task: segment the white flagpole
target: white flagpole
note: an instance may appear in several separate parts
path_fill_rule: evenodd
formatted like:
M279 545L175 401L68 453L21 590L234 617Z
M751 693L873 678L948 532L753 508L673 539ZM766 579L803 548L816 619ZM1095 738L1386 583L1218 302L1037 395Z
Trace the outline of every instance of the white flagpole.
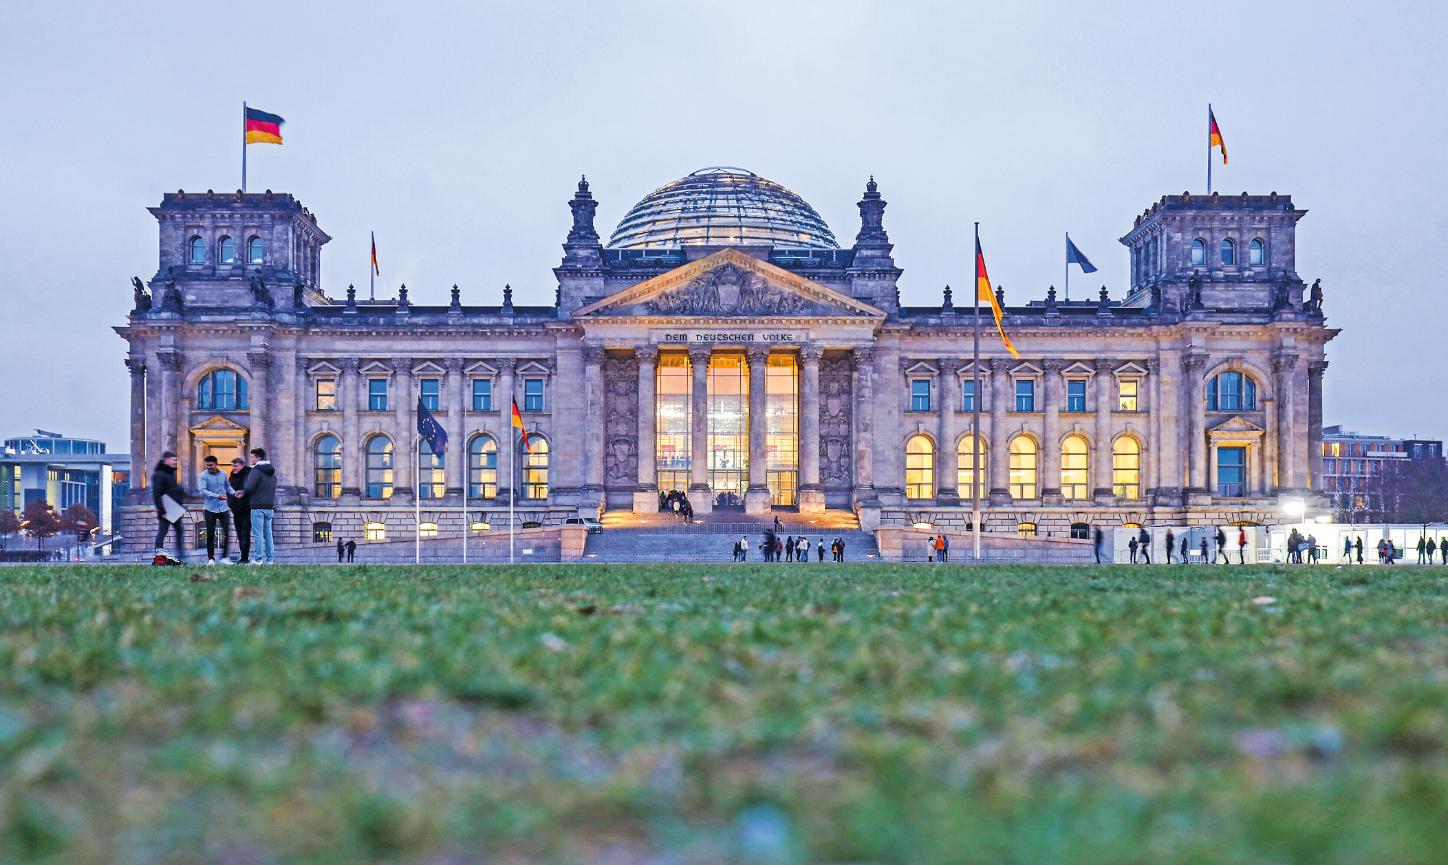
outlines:
M415 563L420 564L420 457L420 436L415 435L414 453L415 482L413 492L415 507Z
M462 551L462 564L467 564L467 552L468 536L470 532L470 522L468 510L468 500L470 484L470 455L465 453L456 454L463 457L463 462L462 515L463 528Z
M1065 300L1069 302L1069 270L1070 260L1069 253L1070 247L1069 232L1066 235L1067 246L1066 253L1066 260L1064 268L1064 284Z
M972 520L974 555L977 562L981 559L981 501L982 457L980 419L980 403L982 396L980 385L980 353L979 349L980 335L979 263L980 251L978 221L975 225L975 288L972 293L974 298L973 348L972 445ZM992 388L1003 386L998 382L992 382Z
M509 466L509 560L510 564L514 563L514 528L515 524L514 511L514 503L516 498L515 479L514 474L516 443L514 447L509 449L510 453ZM511 415L510 418L510 438L512 438L511 431Z
M244 100L243 105L243 124L242 147L243 156L242 163L242 192L245 193L247 181L247 164L246 117L246 104Z

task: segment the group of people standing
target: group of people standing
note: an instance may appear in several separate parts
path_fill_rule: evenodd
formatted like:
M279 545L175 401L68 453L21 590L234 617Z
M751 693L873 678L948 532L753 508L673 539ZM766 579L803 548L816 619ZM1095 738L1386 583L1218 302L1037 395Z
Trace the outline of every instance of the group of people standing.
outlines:
M686 493L678 490L671 490L666 493L661 491L659 495L660 511L666 511L671 512L687 524L693 522L694 511Z
M1223 528L1218 527L1212 539L1215 543L1215 555L1210 554L1208 535L1204 533L1200 537L1197 551L1202 563L1218 563L1231 564L1228 549L1228 536ZM1172 528L1167 528L1164 535L1165 564L1173 564L1175 555L1179 563L1186 564L1190 562L1189 537L1185 533L1178 539ZM1131 563L1151 564L1152 536L1145 527L1141 527L1136 535L1128 540L1128 550ZM1096 527L1093 536L1096 564L1103 564L1103 555L1110 556L1105 549L1105 535L1101 527ZM1238 527L1237 544L1240 564L1245 564L1245 553L1249 540L1244 527Z
M275 560L273 524L276 492L276 474L263 448L250 449L246 463L239 457L232 460L229 472L223 472L213 454L204 458L204 469L198 477L197 485L201 495L207 542L207 564L228 563L231 533L234 524L241 564L272 564ZM174 452L166 451L152 473L150 481L158 519L158 528L154 543L155 555L163 556L167 532L174 529L177 560L186 561L182 522L185 511L178 512L187 495L177 479L178 458ZM221 538L221 557L217 557L217 535ZM253 545L257 556L252 559Z
M950 541L947 535L940 533L927 540L928 551L927 560L931 562L949 562Z
M782 537L773 530L767 530L759 547L765 562L793 561L798 562L809 562L812 548L819 562L824 562L827 548L824 537L820 537L817 542L812 542L804 535L790 535ZM749 541L747 536L741 536L732 546L732 561L739 562L747 561ZM827 547L833 561L842 563L845 559L845 541L837 536Z

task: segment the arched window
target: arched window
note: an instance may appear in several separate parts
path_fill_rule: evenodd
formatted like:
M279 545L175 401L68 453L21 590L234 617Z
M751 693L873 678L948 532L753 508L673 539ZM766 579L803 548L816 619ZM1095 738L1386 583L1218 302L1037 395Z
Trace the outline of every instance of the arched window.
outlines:
M1063 440L1061 448L1061 494L1065 500L1082 500L1087 498L1089 493L1088 480L1089 446L1084 437L1072 434Z
M976 473L982 499L989 493L986 484L985 469L988 464L988 444L982 439L977 447L975 436L967 435L961 439L957 451L958 462L957 483L957 495L963 500L971 500L973 496L971 469L975 465L975 450L979 447L980 459Z
M1112 474L1113 492L1119 499L1140 499L1140 481L1141 451L1139 442L1130 436L1122 436L1115 441L1112 448Z
M1207 389L1207 409L1213 411L1256 411L1256 384L1249 376L1237 371L1227 371L1218 374L1209 381Z
M1260 266L1265 265L1265 246L1263 242L1259 237L1251 241L1249 245L1249 264L1255 266Z
M340 497L341 492L342 450L340 441L336 435L327 434L320 437L314 445L314 496L320 499L334 499Z
M229 236L224 236L219 240L218 249L218 262L222 264L234 264L236 261L236 245L234 240Z
M235 371L228 369L219 369L208 373L202 377L198 384L197 408L201 410L222 411L239 411L248 409L248 393L246 380Z
M328 543L333 540L332 527L332 523L325 521L321 521L312 523L313 537L314 543Z
M538 500L547 499L549 492L549 443L541 435L529 434L527 438L527 447L523 456L523 468L522 477L524 498Z
M206 255L205 244L203 238L199 236L193 236L190 241L189 254L189 262L194 265L204 264L206 260Z
M365 452L365 467L366 497L374 499L389 499L393 491L393 443L386 435L377 435L367 440Z
M445 465L446 455L434 453L431 446L425 439L419 443L419 478L417 495L421 499L442 499L446 493Z
M1038 475L1038 449L1034 440L1024 435L1018 435L1009 444L1009 483L1010 495L1016 499L1033 499L1037 497Z
M469 485L468 498L473 499L494 499L497 494L497 483L498 451L496 442L490 435L477 435L469 442Z
M934 444L927 436L916 434L907 441L905 465L906 471L906 498L911 499L929 499L934 497Z
M1206 243L1201 239L1197 239L1192 242L1191 249L1191 264L1194 266L1205 266L1206 262Z
M247 259L250 264L259 264L263 263L264 257L264 241L259 237L254 236L248 240L247 255Z
M1221 241L1220 252L1221 264L1229 266L1235 265L1235 243L1229 238L1225 238Z

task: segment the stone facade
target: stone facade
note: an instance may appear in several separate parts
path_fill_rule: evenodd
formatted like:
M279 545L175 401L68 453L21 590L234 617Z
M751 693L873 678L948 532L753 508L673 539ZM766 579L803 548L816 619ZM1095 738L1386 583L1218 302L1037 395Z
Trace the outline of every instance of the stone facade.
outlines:
M152 211L160 223L160 268L150 280L133 282L135 308L118 332L129 344L132 455L138 470L126 536L148 540L154 523L142 471L169 449L181 453L181 482L192 488L203 456L266 446L280 477L279 540L309 542L322 524L341 536L411 537L415 504L443 536L475 523L505 525L510 499L518 520L548 525L606 510L653 511L661 486L686 487L695 510L851 509L866 529L924 523L963 530L971 523L970 442L979 433L983 524L993 530L1065 537L1082 524L1271 522L1285 499L1317 497L1324 347L1336 332L1325 325L1319 282L1310 291L1295 270L1295 225L1302 215L1287 196L1166 196L1141 215L1122 240L1132 255L1132 282L1123 299L1057 300L1054 287L1040 300L1002 305L1018 359L985 332L978 368L971 357L973 317L945 298L939 307L902 307L881 194L872 178L859 204L862 225L851 248L828 248L829 235L811 235L815 247L679 242L605 247L592 223L596 205L586 181L578 183L553 306L466 305L455 288L449 306L414 306L405 293L377 303L327 296L321 282L320 249L329 239L310 212L285 194L167 194ZM420 396L449 435L449 450L441 459L416 451L414 408ZM522 449L510 418L515 399L533 447ZM770 237L787 236L792 223L769 226Z

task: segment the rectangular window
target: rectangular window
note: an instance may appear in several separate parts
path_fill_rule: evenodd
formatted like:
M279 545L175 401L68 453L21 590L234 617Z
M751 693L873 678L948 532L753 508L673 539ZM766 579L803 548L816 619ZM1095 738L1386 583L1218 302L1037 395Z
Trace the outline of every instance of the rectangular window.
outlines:
M337 382L335 378L318 378L315 382L315 411L336 411L336 404Z
M492 381L487 379L474 379L472 383L472 410L480 412L492 411Z
M529 378L524 381L524 400L523 411L540 412L544 410L544 380L537 378Z
M388 383L386 379L375 378L368 380L368 411L388 411Z
M435 378L422 378L420 382L420 393L423 406L429 411L436 412L440 410L440 380Z
M910 410L916 412L930 412L930 382L926 380L911 380L911 403Z
M1035 382L1029 378L1015 381L1015 412L1031 412L1035 411L1034 404Z
M1238 498L1245 496L1246 484L1246 449L1242 447L1219 447L1217 451L1217 494L1222 497Z
M962 411L971 412L975 409L975 383L974 379L963 381L962 388Z
M1119 394L1118 411L1125 412L1138 412L1138 397L1139 381L1135 379L1123 379L1118 382Z
M1086 380L1067 380L1067 399L1066 412L1086 412Z

